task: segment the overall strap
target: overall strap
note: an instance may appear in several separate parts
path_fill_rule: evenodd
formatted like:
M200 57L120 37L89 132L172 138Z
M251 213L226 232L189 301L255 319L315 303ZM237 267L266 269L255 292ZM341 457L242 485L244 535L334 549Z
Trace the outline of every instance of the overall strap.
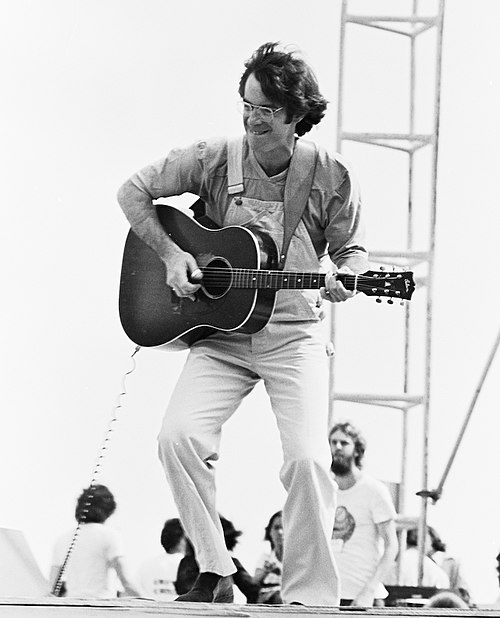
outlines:
M278 267L283 270L288 249L295 230L299 223L307 205L315 173L318 155L318 149L314 142L298 139L295 146L285 184L284 199L284 231L283 240ZM228 139L227 175L228 179L228 193L232 195L244 192L242 161L243 143L243 137Z
M287 252L292 238L306 208L311 190L317 164L318 150L314 142L297 139L286 180L284 196L284 228L283 243L280 254L279 265L280 270L284 268Z
M243 192L244 188L242 163L243 141L243 136L229 139L227 145L228 150L227 161L228 193L232 195Z

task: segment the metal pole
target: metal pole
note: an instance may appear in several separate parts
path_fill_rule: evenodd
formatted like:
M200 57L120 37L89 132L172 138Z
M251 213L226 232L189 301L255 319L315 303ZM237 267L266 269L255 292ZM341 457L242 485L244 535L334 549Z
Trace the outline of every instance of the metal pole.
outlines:
M416 36L414 28L410 40L410 123L409 132L413 135L415 128L416 82ZM427 486L428 468L428 430L426 421L429 398L428 395L428 384L426 384L424 404L423 429L422 483ZM424 565L425 549L425 539L426 535L425 522L426 514L422 513L419 524L418 545L418 557L417 582L418 586L422 586ZM408 248L411 249L413 242L413 211L412 206L413 188L414 154L411 150L409 153L409 186L408 191L409 195L408 212ZM410 312L410 308L407 304L405 315L407 345L408 341ZM418 14L418 0L414 0L413 4L412 15L414 19ZM427 328L430 329L429 317L432 309L428 306L427 309ZM430 365L430 351L427 347L426 354L426 365Z
M336 146L337 152L341 152L342 143L343 99L343 84L345 56L345 35L347 7L347 0L343 0L342 5L339 45L339 69L338 80L337 103L337 133ZM334 398L335 386L334 381L335 359L335 307L331 303L330 310L330 338L332 345L329 367L329 383L328 387L329 391L328 404L328 427L333 426L334 410Z
M423 467L422 484L425 492L427 491L428 479L429 435L431 376L431 359L433 280L434 268L437 191L437 175L439 144L440 112L441 73L442 57L442 36L443 32L444 0L440 0L437 24L436 47L435 105L434 116L435 120L432 171L432 202L430 226L430 236L429 259L427 294L427 315L426 348L425 393L423 432L423 459L424 463ZM419 529L419 549L420 553L419 566L419 585L421 585L423 574L423 557L427 532L428 497L422 494L421 515Z
M405 510L407 478L408 436L408 409L404 409L402 421L401 479L398 512L403 515ZM415 36L410 36L410 81L408 130L409 136L415 133L415 96L416 74L415 43ZM409 251L413 250L413 187L414 155L413 151L408 152L408 196L407 211L408 215L406 244ZM405 307L404 367L403 390L405 394L409 392L410 336L410 306L408 302ZM403 552L399 551L397 562L397 580L400 584ZM406 534L399 534L399 540L401 544L406 544ZM414 1L413 16L416 12L416 5Z
M436 502L441 496L444 485L453 463L463 438L474 409L478 398L488 373L500 344L500 329L498 333L482 375L474 393L472 400L456 442L444 471L440 482L437 488L431 492L427 492L427 497L431 497Z

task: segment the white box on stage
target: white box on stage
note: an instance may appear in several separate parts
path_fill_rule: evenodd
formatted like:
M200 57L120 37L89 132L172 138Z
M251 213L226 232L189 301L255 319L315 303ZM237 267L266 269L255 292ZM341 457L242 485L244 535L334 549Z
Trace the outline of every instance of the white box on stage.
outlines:
M4 528L0 528L0 597L35 597L45 596L48 592L48 583L41 571L27 542L23 533L19 530Z

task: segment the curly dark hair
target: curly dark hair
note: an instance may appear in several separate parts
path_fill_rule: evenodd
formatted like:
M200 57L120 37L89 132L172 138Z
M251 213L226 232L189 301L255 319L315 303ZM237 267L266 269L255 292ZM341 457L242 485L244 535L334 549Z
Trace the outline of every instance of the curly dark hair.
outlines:
M337 431L340 431L349 436L354 441L354 461L356 466L360 469L362 468L364 456L366 449L366 441L358 429L349 422L338 422L330 429L328 437L330 439L333 433Z
M77 501L77 505L75 511L75 518L80 523L102 523L110 517L116 509L116 503L113 495L109 489L103 485L91 485L83 490Z
M179 519L177 518L167 519L164 525L161 533L160 540L162 546L167 553L171 553L177 546L184 536L184 531Z
M264 540L269 541L270 545L271 543L271 547L274 551L274 544L271 535L271 530L275 520L279 517L282 517L282 511L280 510L272 515L266 527L265 526L265 531Z
M239 94L243 99L246 82L250 74L254 74L260 85L265 96L272 102L285 107L287 115L286 122L290 123L294 117L303 117L296 125L296 135L301 136L310 131L313 126L319 123L324 116L328 101L321 95L316 77L312 69L297 53L278 50L279 43L268 42L260 46L245 64L245 70L239 82Z
M233 523L229 520L222 516L220 516L220 519L223 530L225 542L226 546L229 551L232 551L238 542L239 537L242 535L242 531L236 529Z

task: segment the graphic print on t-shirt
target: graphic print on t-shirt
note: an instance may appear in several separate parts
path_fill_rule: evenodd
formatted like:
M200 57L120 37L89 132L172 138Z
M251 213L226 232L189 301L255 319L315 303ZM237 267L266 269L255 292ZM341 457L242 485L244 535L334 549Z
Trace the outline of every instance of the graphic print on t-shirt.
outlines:
M345 506L339 506L336 510L334 527L332 535L332 539L336 540L340 540L344 542L348 541L351 538L356 526L355 519Z

